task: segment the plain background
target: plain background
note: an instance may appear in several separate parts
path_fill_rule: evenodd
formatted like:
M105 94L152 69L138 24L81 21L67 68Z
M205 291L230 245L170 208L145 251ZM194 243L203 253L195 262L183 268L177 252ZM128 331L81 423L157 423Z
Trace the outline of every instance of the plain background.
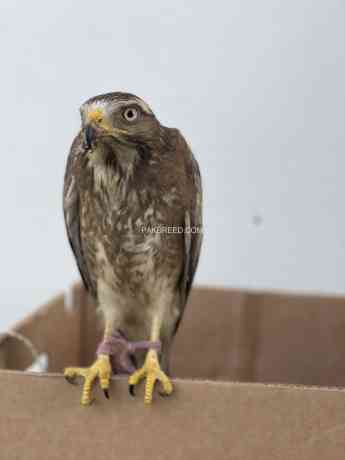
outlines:
M2 0L0 5L1 177L0 181L1 223L0 253L1 257L0 330L5 328L57 292L66 289L78 276L65 234L61 206L62 183L68 149L79 124L78 108L83 101L93 95L114 90L127 90L145 98L163 124L180 128L192 146L200 163L204 181L205 207L205 241L197 282L206 284L334 293L345 293L345 236L344 137L345 115L344 86L345 8L342 0L265 0L261 2L245 0L203 2L199 0L161 2L152 0L123 2L58 0L54 2Z

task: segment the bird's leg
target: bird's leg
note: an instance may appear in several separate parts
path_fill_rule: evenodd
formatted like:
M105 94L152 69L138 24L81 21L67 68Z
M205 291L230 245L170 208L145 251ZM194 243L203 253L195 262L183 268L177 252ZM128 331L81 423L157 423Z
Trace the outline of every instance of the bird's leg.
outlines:
M83 392L82 390L81 404L84 406L90 405L92 401L92 386L96 379L98 378L100 385L104 392L105 396L109 399L109 393L108 393L112 371L109 353L99 353L97 358L93 365L87 368L73 367L65 368L64 375L69 382L73 383L73 380L79 376L84 377ZM106 324L104 336L104 341L112 335L113 327L113 321L106 321Z
M151 346L148 351L143 366L132 374L129 378L129 391L132 396L134 396L134 387L142 380L146 377L145 393L144 402L149 405L152 402L155 383L158 379L162 386L164 395L170 395L174 389L171 381L168 377L162 370L160 364L158 351L161 347ZM150 339L152 341L152 345L156 343L160 345L159 336L161 322L157 316L153 323L152 331Z

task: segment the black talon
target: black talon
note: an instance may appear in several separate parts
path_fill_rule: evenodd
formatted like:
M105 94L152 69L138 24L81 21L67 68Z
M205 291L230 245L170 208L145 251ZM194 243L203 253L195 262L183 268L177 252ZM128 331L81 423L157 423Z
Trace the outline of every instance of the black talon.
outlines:
M135 385L129 385L128 390L129 388L129 392L132 397L133 397L137 396L135 394Z
M167 393L160 390L159 392L158 390L159 395L164 398L170 397L172 395L169 393Z
M109 394L108 389L104 389L103 392L104 390L104 394L107 399L111 399L110 398Z
M75 378L70 377L68 376L64 376L66 381L70 384L75 385L76 385L76 381Z

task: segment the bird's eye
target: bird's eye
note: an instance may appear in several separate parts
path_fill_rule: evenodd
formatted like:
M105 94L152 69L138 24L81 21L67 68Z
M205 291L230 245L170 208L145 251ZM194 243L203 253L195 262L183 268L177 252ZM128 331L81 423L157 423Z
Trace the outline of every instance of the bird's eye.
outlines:
M138 117L138 113L137 109L133 108L128 108L124 110L123 115L123 116L126 121L131 122L135 121Z

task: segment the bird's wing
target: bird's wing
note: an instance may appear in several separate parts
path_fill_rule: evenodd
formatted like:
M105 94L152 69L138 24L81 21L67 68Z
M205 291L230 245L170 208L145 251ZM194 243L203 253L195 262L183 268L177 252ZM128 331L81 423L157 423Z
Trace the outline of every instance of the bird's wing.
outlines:
M63 197L63 207L65 224L70 245L74 254L78 267L86 289L92 293L94 293L94 288L91 281L83 251L80 232L80 200L77 182L77 166L79 157L85 153L82 141L79 135L77 136L71 148L67 163L64 182Z
M203 236L202 229L202 188L200 171L198 164L186 142L184 140L185 155L187 167L187 175L189 194L189 198L186 205L184 224L185 229L184 236L184 265L181 283L180 287L181 291L181 312L182 314L190 292L197 267L199 259Z

